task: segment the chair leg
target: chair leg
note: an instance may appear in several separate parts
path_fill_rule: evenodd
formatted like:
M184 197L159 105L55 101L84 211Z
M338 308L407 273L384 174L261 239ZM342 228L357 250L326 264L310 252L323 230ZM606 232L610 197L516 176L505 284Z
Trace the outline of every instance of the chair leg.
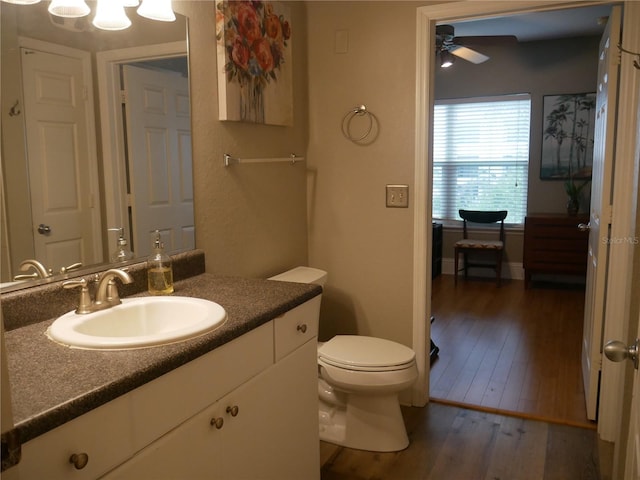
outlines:
M497 286L500 287L501 285L501 279L502 259L502 251L499 251L497 255L496 275L497 277Z
M458 275L458 270L459 252L457 248L455 248L454 251L454 258L455 256L454 263L454 285L457 285Z
M463 253L464 269L465 281L468 280L468 253L466 252Z

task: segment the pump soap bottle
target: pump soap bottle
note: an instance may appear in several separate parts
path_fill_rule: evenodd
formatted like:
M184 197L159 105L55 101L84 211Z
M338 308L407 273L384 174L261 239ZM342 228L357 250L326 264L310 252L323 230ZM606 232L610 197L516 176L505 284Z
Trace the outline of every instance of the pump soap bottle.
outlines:
M148 286L148 292L153 295L167 295L174 292L173 281L172 263L171 259L163 250L164 247L161 238L159 230L155 231L156 237L154 243L154 253L149 258L147 262Z
M117 246L116 251L114 251L110 258L112 263L117 263L126 261L134 258L134 254L128 247L128 243L124 235L124 228L120 227L116 228L108 228L109 231L118 231Z

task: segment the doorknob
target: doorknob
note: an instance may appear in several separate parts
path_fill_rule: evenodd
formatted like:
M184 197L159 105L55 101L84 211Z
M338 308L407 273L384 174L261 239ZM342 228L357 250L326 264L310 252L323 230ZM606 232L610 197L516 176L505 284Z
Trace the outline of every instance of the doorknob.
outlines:
M44 224L40 224L37 229L38 233L43 235L47 235L51 233L51 229L50 226Z
M626 359L632 360L636 371L639 367L640 339L637 338L633 344L629 346L620 341L609 341L604 347L604 353L609 360L616 362L620 362Z
M588 223L579 223L577 226L578 229L583 232L589 231L591 227L590 222Z

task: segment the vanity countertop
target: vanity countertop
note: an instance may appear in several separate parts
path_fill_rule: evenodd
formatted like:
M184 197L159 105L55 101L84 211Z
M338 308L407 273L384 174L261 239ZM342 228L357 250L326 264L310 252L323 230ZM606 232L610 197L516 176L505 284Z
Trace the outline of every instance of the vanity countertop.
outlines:
M103 351L72 349L58 344L48 339L45 333L54 318L5 332L5 342L11 390L13 414L16 432L23 443L110 401L208 352L277 317L321 293L321 286L245 278L221 277L205 273L175 283L174 295L197 297L217 302L224 307L228 315L226 322L212 332L193 339L164 346L120 351Z

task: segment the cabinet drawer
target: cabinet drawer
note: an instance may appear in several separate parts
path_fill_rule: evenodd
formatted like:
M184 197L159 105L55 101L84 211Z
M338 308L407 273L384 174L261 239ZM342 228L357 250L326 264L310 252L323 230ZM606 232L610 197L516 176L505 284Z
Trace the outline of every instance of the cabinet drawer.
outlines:
M317 337L318 333L319 313L319 307L321 299L321 294L312 299L282 315L274 320L275 330L275 360L278 361L313 337Z
M22 459L18 466L20 478L24 480L85 479L94 479L129 458L133 453L130 428L130 420L127 395L116 399L52 430L22 445ZM87 454L88 461L83 469L76 469L69 459L75 454Z
M134 428L134 447L137 451L190 417L273 364L273 322L269 322L193 361L174 370L131 392Z

